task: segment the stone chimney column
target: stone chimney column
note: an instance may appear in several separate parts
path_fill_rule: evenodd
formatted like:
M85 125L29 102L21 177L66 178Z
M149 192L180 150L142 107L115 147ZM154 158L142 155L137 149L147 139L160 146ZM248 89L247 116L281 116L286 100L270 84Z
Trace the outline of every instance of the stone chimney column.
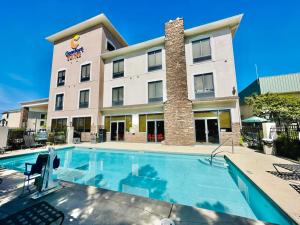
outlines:
M165 138L165 143L171 145L191 145L195 144L195 138L194 123L192 107L192 103L188 98L186 63L185 49L184 30L184 23L183 19L176 19L165 24L165 41L166 63L166 74L167 100L164 104L164 116Z

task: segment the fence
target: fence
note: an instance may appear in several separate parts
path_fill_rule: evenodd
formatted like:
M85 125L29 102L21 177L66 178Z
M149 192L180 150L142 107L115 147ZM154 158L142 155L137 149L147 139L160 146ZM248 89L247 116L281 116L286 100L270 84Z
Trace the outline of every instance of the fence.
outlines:
M280 126L272 127L270 130L271 133L276 132L277 136L277 138L285 138L290 141L297 141L299 140L299 136L300 128L298 125L290 125L288 126Z
M253 147L258 149L262 149L262 141L263 135L262 126L258 126L260 125L256 126L243 126L242 130L241 131L242 136L244 141L248 144L249 147Z

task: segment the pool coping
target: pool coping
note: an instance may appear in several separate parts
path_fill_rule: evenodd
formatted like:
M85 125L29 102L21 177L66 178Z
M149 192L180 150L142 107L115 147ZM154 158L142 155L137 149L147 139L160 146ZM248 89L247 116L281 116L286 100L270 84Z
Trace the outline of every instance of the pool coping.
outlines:
M58 150L80 147L80 148L93 149L113 150L123 152L121 151L139 152L163 154L170 154L198 156L206 156L210 155L208 153L194 152L185 152L181 151L181 152L176 151L164 150L150 149L144 150L134 149L120 148L97 146L92 146L88 144L87 145L83 144L76 145L72 144L74 145L51 146L47 146L49 147L53 147ZM225 151L220 154L220 155L229 160L247 179L265 196L267 196L268 200L270 200L273 205L277 208L286 216L293 222L296 224L300 224L300 222L296 222L300 219L291 214L288 210L284 210L282 206L277 202L261 187L241 168L240 168L234 160L230 159L230 155L228 155L229 151ZM35 154L39 152L43 152L47 151L47 147L46 149L35 149L41 151L30 152L26 153L22 153L9 156L0 157L0 160L3 159L15 157L22 155ZM180 146L184 148L186 146Z

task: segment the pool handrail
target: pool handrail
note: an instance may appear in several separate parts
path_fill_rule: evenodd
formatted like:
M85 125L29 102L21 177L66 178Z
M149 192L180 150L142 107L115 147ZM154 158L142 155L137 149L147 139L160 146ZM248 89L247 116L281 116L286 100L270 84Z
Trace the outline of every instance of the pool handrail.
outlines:
M212 166L212 161L215 156L219 153L223 151L221 151L217 152L218 149L222 146L229 140L231 139L233 141L231 142L232 148L232 153L234 153L233 138L229 138L227 139L222 143L217 146L211 153L210 158L210 163Z

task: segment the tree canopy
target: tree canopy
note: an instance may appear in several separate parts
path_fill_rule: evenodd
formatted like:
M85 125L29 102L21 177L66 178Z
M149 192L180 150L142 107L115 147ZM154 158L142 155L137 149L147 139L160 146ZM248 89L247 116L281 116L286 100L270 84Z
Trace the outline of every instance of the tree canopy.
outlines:
M288 95L275 94L271 93L266 93L268 94L255 95L245 98L246 104L252 107L253 111L256 116L262 117L273 121L280 124L290 124L294 122L300 123L300 97Z

